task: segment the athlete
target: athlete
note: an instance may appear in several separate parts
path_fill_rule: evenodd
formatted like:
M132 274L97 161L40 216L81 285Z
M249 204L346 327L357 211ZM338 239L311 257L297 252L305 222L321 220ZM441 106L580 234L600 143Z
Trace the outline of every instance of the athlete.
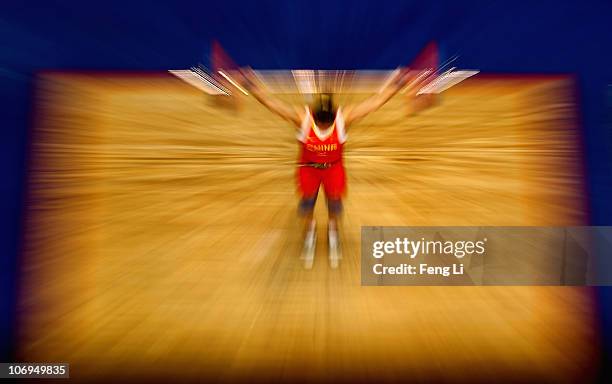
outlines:
M298 185L301 195L299 211L304 220L304 242L302 256L305 268L309 269L313 266L316 241L316 224L313 213L320 186L322 185L326 196L329 220L328 227L329 261L331 268L337 268L341 255L338 232L338 223L342 207L342 199L346 189L346 179L342 153L343 145L347 138L346 129L353 123L381 107L413 78L406 69L395 72L381 91L358 104L341 107L335 105L332 94L326 93L317 95L312 106L299 107L290 105L270 95L260 83L255 73L249 68L242 68L240 80L255 98L271 111L294 124L299 130L297 137L300 144L300 152L297 171ZM410 89L418 89L416 84L412 84Z

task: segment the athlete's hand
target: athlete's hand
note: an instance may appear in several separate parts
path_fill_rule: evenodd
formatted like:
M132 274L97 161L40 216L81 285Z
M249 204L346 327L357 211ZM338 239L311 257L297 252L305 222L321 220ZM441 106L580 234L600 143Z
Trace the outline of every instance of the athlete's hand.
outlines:
M411 71L408 75L408 85L403 93L413 96L415 96L421 89L429 84L436 79L436 72L434 68L430 69L415 71Z
M414 78L414 74L413 73L410 69L406 67L401 67L393 80L393 81L398 88L401 88Z
M259 81L254 71L251 67L241 67L238 73L238 81L248 90L252 91L259 88Z
M410 88L416 87L421 88L428 83L431 79L431 75L435 72L434 69L420 70L415 70L405 67L401 68L396 77L395 82L401 87L407 86L405 85L410 83Z

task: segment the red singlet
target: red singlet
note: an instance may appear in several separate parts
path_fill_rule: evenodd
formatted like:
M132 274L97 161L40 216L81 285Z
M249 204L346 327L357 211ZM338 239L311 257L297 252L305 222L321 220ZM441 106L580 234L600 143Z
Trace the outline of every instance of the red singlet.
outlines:
M341 109L337 110L335 121L329 128L322 131L317 127L307 106L306 114L301 127L301 132L298 138L301 144L300 156L298 172L298 184L303 198L312 198L316 195L322 183L326 194L329 199L340 199L346 190L346 181L344 169L342 162L342 148L346 138L344 122Z

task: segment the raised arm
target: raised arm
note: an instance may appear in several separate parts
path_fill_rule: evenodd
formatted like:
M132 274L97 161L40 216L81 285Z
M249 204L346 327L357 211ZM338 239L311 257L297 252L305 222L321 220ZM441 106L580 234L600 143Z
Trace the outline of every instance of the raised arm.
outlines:
M349 105L344 108L345 121L348 126L350 123L362 118L375 111L381 107L406 85L408 81L413 77L409 75L407 69L402 69L395 74L384 88L378 93L355 105ZM420 83L411 85L411 89L416 88Z
M296 107L286 103L279 99L274 97L267 92L262 85L252 69L248 68L243 68L240 72L242 76L240 80L248 90L257 100L271 111L283 118L292 122L299 127L303 119L304 111Z

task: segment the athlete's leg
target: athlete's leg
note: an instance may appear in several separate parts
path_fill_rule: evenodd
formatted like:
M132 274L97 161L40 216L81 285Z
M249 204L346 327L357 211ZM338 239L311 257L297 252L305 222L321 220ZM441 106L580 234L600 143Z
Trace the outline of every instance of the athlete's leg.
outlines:
M302 195L300 200L298 212L303 221L304 233L307 233L313 225L314 221L314 210L316 202L317 196L316 191L314 195Z
M327 199L328 217L329 217L328 226L329 254L329 260L331 268L337 268L341 256L341 251L339 241L339 221L342 211L342 197L345 192L346 186L344 167L340 164L327 170L323 180L325 190Z
M299 212L303 222L303 237L304 241L302 255L305 268L311 268L313 263L316 243L316 223L314 219L314 210L318 192L321 181L321 175L318 169L310 167L300 167L298 170L298 182L301 194L302 195L299 206Z
M328 218L328 227L329 261L330 267L334 269L338 267L341 256L341 252L338 225L342 208L342 202L340 198L330 198L327 200L329 220Z
M339 196L335 198L327 198L328 216L329 220L328 224L330 230L338 230L338 223L341 216L342 210L342 200Z
M319 188L321 183L321 174L320 170L310 167L300 167L298 170L298 183L301 195L299 206L299 213L304 222L304 233L307 233L313 225L314 220L313 215Z

